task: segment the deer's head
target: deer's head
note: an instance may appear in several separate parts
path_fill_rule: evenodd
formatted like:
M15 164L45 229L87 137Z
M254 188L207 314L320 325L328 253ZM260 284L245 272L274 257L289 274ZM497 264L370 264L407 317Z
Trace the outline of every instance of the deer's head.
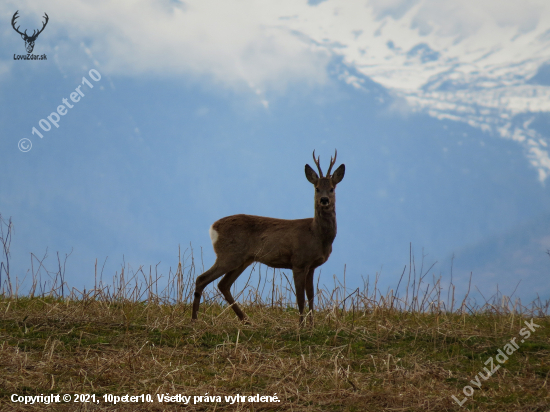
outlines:
M343 164L336 169L331 176L331 171L336 161L337 152L336 149L334 158L331 157L330 165L326 176L324 176L320 166L320 157L315 158L315 151L313 151L313 158L319 172L319 176L307 163L305 166L305 173L307 180L315 186L315 206L323 208L333 208L335 204L335 189L337 184L343 179L345 172L345 165Z
M45 12L45 22L43 23L43 27L39 30L33 30L33 34L31 36L27 35L27 30L24 32L19 31L19 26L15 28L16 20L18 17L18 11L16 11L12 18L12 26L17 33L19 33L25 42L25 46L28 54L32 52L34 48L34 44L39 34L43 31L47 24L49 19L48 15Z

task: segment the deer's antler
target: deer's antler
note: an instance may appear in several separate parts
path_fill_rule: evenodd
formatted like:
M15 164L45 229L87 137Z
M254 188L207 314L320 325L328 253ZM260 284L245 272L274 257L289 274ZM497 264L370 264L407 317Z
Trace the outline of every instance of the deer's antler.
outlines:
M25 37L25 41L27 39L31 40L37 38L39 34L43 31L47 24L49 20L49 17L46 12L44 17L45 18L45 22L43 23L43 27L37 32L33 29L33 34L30 36L27 35L27 31L26 29L24 33L19 31L19 25L16 29L15 24L16 24L16 20L19 16L18 15L18 11L16 11L12 18L12 26L16 32Z
M12 26L16 32L20 34L21 35L26 35L26 30L25 33L23 33L18 30L20 26L16 27L15 28L16 20L19 16L18 15L18 11L16 11L13 16L12 19Z
M323 173L321 169L320 162L320 156L316 158L315 155L315 149L313 152L313 158L315 163L317 167L319 172L320 178L324 178Z
M33 36L31 37L36 37L43 31L47 24L49 20L47 13L43 13L46 15L42 17L46 18L45 19L45 23L44 21L43 26L35 35L34 32L33 30Z
M331 173L331 170L334 165L336 161L337 154L337 150L335 148L335 153L334 160L331 156L331 160L329 168L327 174L327 178L330 177Z

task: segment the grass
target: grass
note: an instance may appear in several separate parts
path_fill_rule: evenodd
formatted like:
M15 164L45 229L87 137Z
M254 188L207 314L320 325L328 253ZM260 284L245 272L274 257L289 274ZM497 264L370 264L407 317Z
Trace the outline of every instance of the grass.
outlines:
M29 395L75 393L125 395L156 394L211 395L221 397L222 402L189 404L185 410L285 410L306 411L337 410L360 411L444 411L461 409L451 396L463 399L463 388L484 368L486 359L493 357L525 326L523 317L511 314L486 313L473 315L414 313L384 309L361 311L322 310L315 313L315 327L298 328L296 312L257 304L245 307L253 325L244 325L226 308L218 304L207 304L197 323L190 322L190 305L83 299L35 298L5 298L0 301L0 361L3 373L0 379L0 410L41 410L43 405L20 405L10 401L11 394ZM494 375L485 381L463 405L468 410L493 411L548 411L550 404L548 378L550 371L550 321L547 316L533 320L540 326ZM177 403L147 403L111 405L102 401L100 405L56 405L57 410L178 410ZM277 395L281 403L248 403L229 405L224 398L235 395Z
M213 288L205 295L197 323L190 320L190 302L195 274L192 257L189 253L159 292L160 277L151 271L120 272L109 286L98 280L93 290L79 291L66 285L61 263L58 272L49 275L48 289L33 271L31 288L23 297L15 292L17 284L5 270L0 303L0 411L32 411L46 408L42 403L26 404L11 402L12 393L25 396L60 394L94 394L96 402L55 403L50 410L131 411L226 411L518 411L549 412L550 340L549 302L536 301L528 307L499 295L475 308L466 297L455 307L452 284L449 299L442 299L438 280L429 288L421 286L428 271L417 274L411 257L407 279L404 270L402 296L392 290L382 296L375 285L350 292L337 283L333 290L317 288L314 326L299 327L291 286L282 272L269 276L256 267L259 284L247 287L239 299L252 324L241 324ZM276 402L234 402L224 397L238 395L277 396ZM117 402L104 396L143 395L151 395L153 402ZM514 337L519 346L502 365L495 358ZM182 398L159 403L157 395L190 395L188 404ZM527 338L519 334L530 319L539 326ZM485 380L489 357L501 367ZM208 399L195 402L194 397L207 395Z

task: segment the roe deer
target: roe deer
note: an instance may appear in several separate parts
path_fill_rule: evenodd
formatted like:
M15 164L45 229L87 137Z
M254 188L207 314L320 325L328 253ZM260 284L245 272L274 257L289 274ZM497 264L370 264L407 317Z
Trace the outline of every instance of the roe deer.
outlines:
M305 173L307 180L315 186L315 213L313 218L288 220L242 214L225 217L215 222L210 228L210 235L217 258L213 266L197 278L191 319L197 319L201 296L205 286L225 274L217 286L240 320L247 322L247 318L235 301L230 292L230 287L246 268L253 262L259 262L273 268L292 269L301 324L304 320L304 289L307 296L311 314L310 323L313 323L314 284L313 280L314 270L328 260L337 231L335 207L335 187L343 179L345 172L345 164L340 165L331 176L331 171L336 161L337 151L331 162L326 176L323 176L319 161L313 151L313 158L319 172L320 177L309 165L305 164Z

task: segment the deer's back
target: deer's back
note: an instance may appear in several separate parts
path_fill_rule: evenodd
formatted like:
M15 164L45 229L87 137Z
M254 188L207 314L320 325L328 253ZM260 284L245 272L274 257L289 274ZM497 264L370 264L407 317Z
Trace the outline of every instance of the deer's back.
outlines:
M218 256L231 256L237 260L248 261L257 261L276 268L286 268L290 269L296 266L318 266L326 261L331 251L331 247L322 247L322 241L315 234L312 229L313 218L289 220L241 214L222 218L213 224L211 233L214 249Z

